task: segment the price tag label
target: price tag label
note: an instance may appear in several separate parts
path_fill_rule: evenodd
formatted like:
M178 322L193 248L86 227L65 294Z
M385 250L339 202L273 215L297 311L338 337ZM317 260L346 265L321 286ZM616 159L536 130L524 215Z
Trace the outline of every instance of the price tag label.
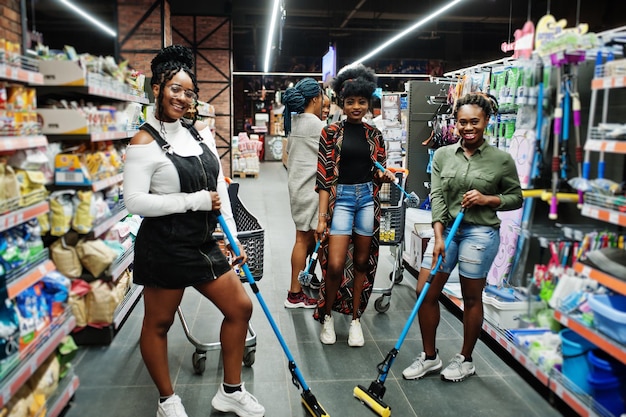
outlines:
M609 222L615 224L619 224L619 214L614 212L611 212L609 215Z
M615 151L617 142L615 141L609 141L607 142L606 143L606 151L612 152Z
M604 77L602 81L603 88L611 88L612 86L612 78L608 77Z
M624 77L619 77L615 79L615 87L617 87L619 88L624 86Z

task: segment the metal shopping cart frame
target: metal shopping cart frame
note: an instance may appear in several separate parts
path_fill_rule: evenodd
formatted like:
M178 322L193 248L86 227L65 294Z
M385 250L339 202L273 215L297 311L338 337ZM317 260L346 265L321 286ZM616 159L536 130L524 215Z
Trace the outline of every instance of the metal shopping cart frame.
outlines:
M386 183L381 186L379 193L379 198L381 206L381 213L379 237L379 242L380 246L393 246L393 270L389 275L390 285L387 287L374 287L371 292L382 294L373 304L377 312L386 312L390 306L390 300L394 284L400 283L403 279L404 268L402 262L402 253L404 249L405 209L404 194L395 184ZM408 170L401 168L390 168L395 174L399 184L404 188L408 174Z
M247 209L238 197L239 183L231 183L228 189L233 214L238 232L237 237L242 244L248 257L247 264L255 281L259 280L263 277L264 254L264 230L257 220ZM192 365L195 373L199 375L203 374L206 364L206 352L221 349L221 342L204 342L193 336L180 306L177 310L179 318L186 336L195 348L192 358ZM250 367L254 364L255 359L257 334L249 324L245 346L244 355L242 359L244 365ZM219 240L223 240L224 236L219 230L213 234ZM242 274L241 281L248 282Z

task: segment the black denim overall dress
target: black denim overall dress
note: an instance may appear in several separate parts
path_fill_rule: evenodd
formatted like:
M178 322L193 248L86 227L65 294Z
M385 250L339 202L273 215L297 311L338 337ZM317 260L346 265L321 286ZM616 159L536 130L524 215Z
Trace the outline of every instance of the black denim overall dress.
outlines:
M186 211L188 212L155 217L147 217L143 219L135 241L134 282L148 287L169 288L183 288L214 279L224 274L231 268L226 258L221 251L213 234L218 221L214 211ZM184 157L176 154L170 146L152 126L146 123L139 128L150 134L163 150L177 169L182 193L191 193L203 190L216 190L219 167L219 161L212 151L204 144L198 131L191 125L183 124L198 141L202 149L201 155Z

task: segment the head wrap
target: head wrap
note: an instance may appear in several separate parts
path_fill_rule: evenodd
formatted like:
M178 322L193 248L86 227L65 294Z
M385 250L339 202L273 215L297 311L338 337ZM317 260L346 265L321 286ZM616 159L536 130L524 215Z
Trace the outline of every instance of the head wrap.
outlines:
M312 78L307 77L297 82L294 87L287 88L282 98L283 103L285 106L284 115L283 113L285 134L289 134L291 130L291 113L303 113L306 107L311 100L321 94L321 89L318 82Z

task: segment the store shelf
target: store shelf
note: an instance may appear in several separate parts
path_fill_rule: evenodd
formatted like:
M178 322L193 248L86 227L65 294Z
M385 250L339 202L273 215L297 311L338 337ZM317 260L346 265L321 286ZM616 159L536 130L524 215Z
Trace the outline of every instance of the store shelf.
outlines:
M626 226L626 213L617 212L588 204L584 204L581 210L581 214L587 217L622 226Z
M0 151L11 151L23 149L27 149L34 148L42 146L47 146L48 142L46 136L40 135L35 135L31 136L0 136Z
M623 295L626 295L626 281L616 278L610 275L584 264L578 262L573 265L575 271L582 275L593 279L603 285Z
M91 142L114 141L132 138L138 131L137 129L131 130L111 131L101 132L86 133L88 129L75 133L47 133L51 140L58 141L87 141Z
M569 387L575 387L575 385L559 372L552 371L549 386L550 390L566 403L579 417L619 417L614 415L590 396L586 394L576 394L574 389Z
M626 76L610 76L604 77L594 78L591 83L591 90L599 90L615 88L621 88L626 86Z
M122 301L117 308L114 314L113 326L117 330L121 327L123 323L141 296L143 291L143 286L132 284L128 292Z
M100 191L109 187L113 185L121 183L123 180L123 173L120 173L101 180L95 181L92 184L92 190L95 192Z
M108 276L112 277L113 282L117 282L117 281L124 271L131 265L134 260L134 250L130 249L122 255L120 259L109 267L107 274Z
M118 222L125 218L129 213L127 209L124 207L116 212L112 214L112 216L94 226L93 231L95 237L98 237L105 233L114 225Z
M14 81L25 83L32 85L43 85L44 81L43 74L33 71L25 70L21 68L4 64L0 64L0 78L5 80Z
M49 210L49 203L46 201L42 201L31 206L25 207L0 216L0 232L6 230L30 220L48 212Z
M590 139L585 142L584 149L590 151L598 151L616 153L626 154L626 141L612 140L596 140Z
M76 324L76 319L70 314L58 327L49 329L49 334L40 335L31 344L37 344L33 352L22 360L17 366L0 384L0 408L5 406L16 393L55 350L65 336L69 335Z
M55 396L48 401L46 417L59 417L69 403L79 386L79 379L76 375L72 374L70 375L66 375L64 379L61 380Z
M14 298L23 291L39 281L48 273L53 271L57 268L52 261L47 258L45 261L35 266L27 272L13 280L6 283L7 292L10 299Z
M556 310L554 314L555 319L571 330L577 333L604 351L623 363L626 364L626 346L625 346L592 328L589 327L577 319L566 314L560 311Z
M574 385L557 371L553 370L547 372L537 366L527 355L524 350L520 348L500 329L496 326L492 324L485 318L483 321L482 328L487 335L501 346L515 359L532 375L542 384L547 387L566 404L581 417L609 417L610 415L604 408L593 400L589 395L576 393L574 389L568 388ZM463 301L445 292L441 293L454 305L462 311L463 307ZM572 330L576 331L573 327Z

